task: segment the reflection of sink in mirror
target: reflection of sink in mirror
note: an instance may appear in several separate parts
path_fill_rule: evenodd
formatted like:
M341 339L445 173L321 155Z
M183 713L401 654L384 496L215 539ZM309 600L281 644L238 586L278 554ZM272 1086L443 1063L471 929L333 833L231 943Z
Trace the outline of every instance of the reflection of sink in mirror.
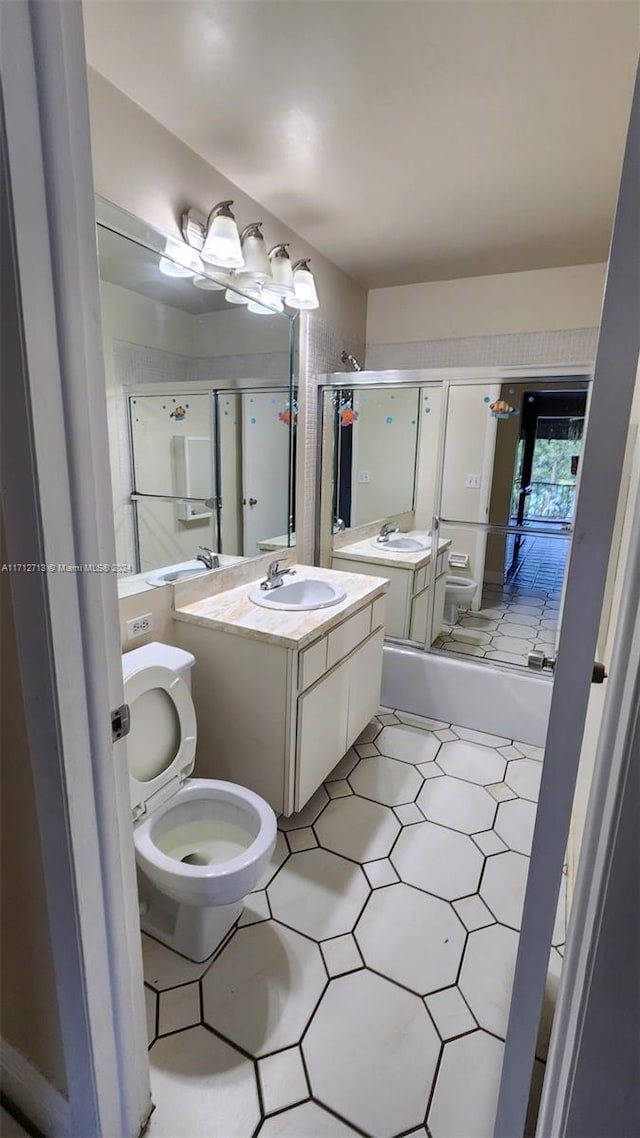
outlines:
M416 552L429 550L431 546L431 538L427 535L421 535L414 536L399 534L395 534L382 541L378 538L374 539L371 543L375 548L389 551L406 552Z
M150 572L145 576L146 583L155 586L160 586L199 576L211 571L197 558L171 565L165 566ZM219 564L216 568L225 568L244 560L242 557L219 555Z
M161 586L172 583L191 577L199 576L209 571L204 564L196 559L192 559L181 563L157 569L146 575L145 579L148 584L156 586Z
M307 611L330 607L339 603L345 599L347 593L331 583L312 578L299 580L278 586L270 590L263 590L258 583L249 593L249 598L253 603L266 608L293 611Z

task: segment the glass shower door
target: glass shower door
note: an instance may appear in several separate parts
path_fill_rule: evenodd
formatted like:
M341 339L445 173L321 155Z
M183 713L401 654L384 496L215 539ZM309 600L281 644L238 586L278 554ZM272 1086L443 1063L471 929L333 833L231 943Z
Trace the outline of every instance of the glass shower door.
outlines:
M129 399L136 537L139 560L138 571L142 572L193 560L202 546L215 550L219 549L212 394L208 393L188 394L182 392L178 395L136 395Z
M437 524L440 556L432 568L435 601L431 618L431 643L435 649L500 665L527 667L555 654L577 486L576 474L587 396L587 381L542 380L532 381L447 384Z

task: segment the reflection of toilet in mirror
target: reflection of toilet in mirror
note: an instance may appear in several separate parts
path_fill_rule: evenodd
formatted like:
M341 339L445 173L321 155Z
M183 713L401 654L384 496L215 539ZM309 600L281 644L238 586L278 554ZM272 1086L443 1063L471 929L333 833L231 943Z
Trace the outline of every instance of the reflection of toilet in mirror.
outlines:
M444 621L452 627L457 623L460 609L469 609L475 596L478 586L476 581L457 575L446 575Z
M276 844L276 818L270 806L256 793L230 782L190 777L195 762L196 721L188 677L195 658L184 650L155 642L123 655L125 699L130 708L131 726L127 744L141 923L146 932L188 958L199 962L211 955L241 915L245 898L256 886Z

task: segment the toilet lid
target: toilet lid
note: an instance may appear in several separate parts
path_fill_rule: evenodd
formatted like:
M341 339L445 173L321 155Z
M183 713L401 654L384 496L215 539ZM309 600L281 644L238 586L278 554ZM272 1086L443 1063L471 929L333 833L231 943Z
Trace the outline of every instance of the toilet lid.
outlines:
M130 729L127 742L131 803L134 818L139 817L170 797L194 768L197 735L195 711L189 690L183 679L171 669L161 665L145 666L131 673L124 681L125 700L130 709Z

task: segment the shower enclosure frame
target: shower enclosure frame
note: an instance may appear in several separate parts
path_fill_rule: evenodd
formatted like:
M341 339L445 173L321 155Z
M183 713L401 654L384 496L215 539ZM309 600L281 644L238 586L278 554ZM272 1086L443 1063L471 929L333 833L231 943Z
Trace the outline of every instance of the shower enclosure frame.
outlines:
M189 390L181 392L182 397L205 395L210 398L210 440L212 463L212 494L205 498L190 497L174 494L158 494L138 489L136 481L135 446L132 418L132 400L152 396L157 397L173 395L177 387L169 383L125 385L123 391L126 408L128 440L130 490L128 501L132 508L131 518L134 544L134 557L135 573L141 573L139 503L156 500L175 503L184 502L211 509L213 531L212 544L218 554L230 552L222 549L222 511L224 507L222 492L222 468L223 446L221 439L219 397L224 394L245 395L253 394L285 396L290 403L295 397L295 389L291 383L278 385L273 379L240 378L227 381L198 381L188 385ZM287 428L287 528L288 544L285 548L291 548L293 509L295 498L294 468L295 426L292 421Z
M327 507L323 496L323 452L326 436L324 421L324 393L346 388L353 390L372 388L387 388L391 390L403 388L430 388L441 391L443 396L440 408L432 532L436 534L444 523L474 530L479 534L500 533L512 535L526 532L524 528L488 522L469 522L441 518L440 511L443 487L444 460L449 393L452 387L488 384L501 386L510 383L538 382L548 380L556 383L582 381L588 386L587 419L593 367L589 361L542 367L500 367L417 369L326 373L316 376L315 411L318 423L315 478L315 497L316 505L314 561L318 565L324 552L322 545L322 519ZM448 655L445 649L434 649L431 641L437 560L432 559L428 568L429 590L427 598L426 639L423 645L418 642L395 637L388 641L398 646L439 655ZM489 661L495 670L532 675L519 666L497 661ZM534 536L539 532L527 526L526 533ZM483 484L489 471L483 471ZM414 481L414 500L412 505L415 509L415 485Z

